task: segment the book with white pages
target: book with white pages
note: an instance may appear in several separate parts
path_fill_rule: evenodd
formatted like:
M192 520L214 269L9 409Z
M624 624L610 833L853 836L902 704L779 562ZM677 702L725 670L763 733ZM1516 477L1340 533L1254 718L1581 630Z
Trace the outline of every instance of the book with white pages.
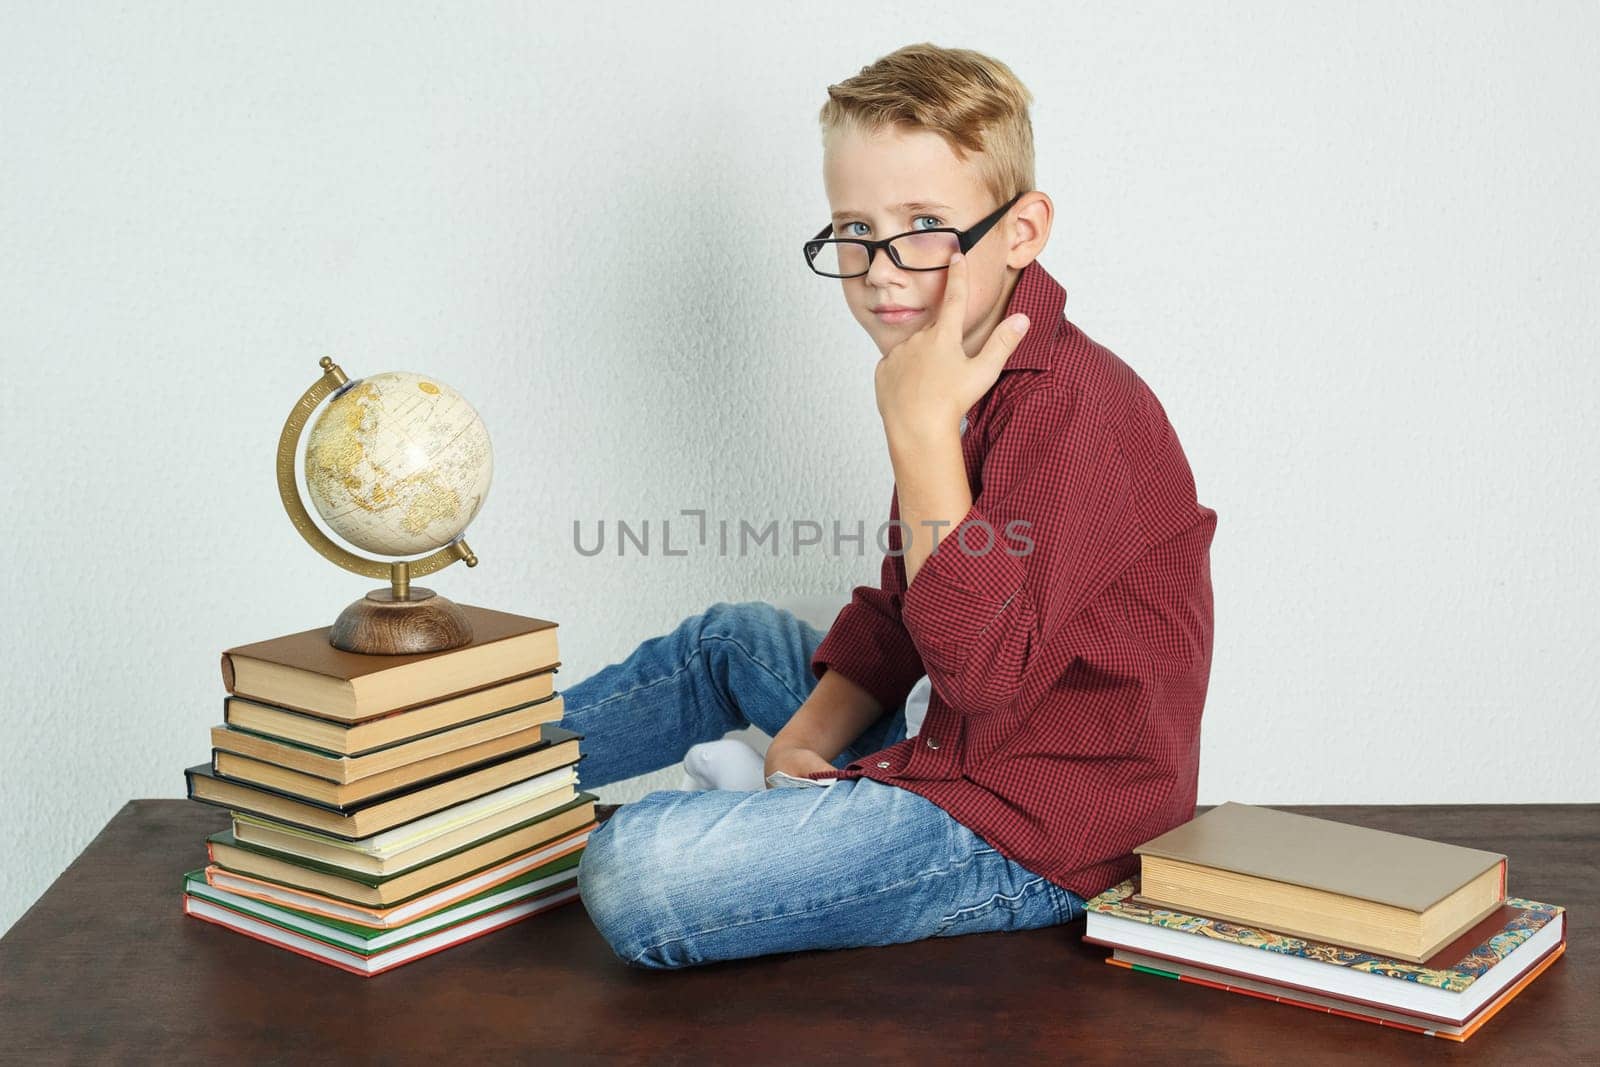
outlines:
M526 852L422 894L389 906L370 906L335 898L310 890L232 871L212 862L201 871L210 887L334 921L353 923L368 929L395 929L502 886L514 886L533 877L551 876L576 868L592 828L567 834L547 845Z
M567 800L575 795L578 778L574 765L566 765L381 832L357 839L336 838L261 816L235 810L232 814L235 834L239 840L253 843L251 827L260 828L353 853L384 859L422 845L487 818L500 815L541 795L567 789Z

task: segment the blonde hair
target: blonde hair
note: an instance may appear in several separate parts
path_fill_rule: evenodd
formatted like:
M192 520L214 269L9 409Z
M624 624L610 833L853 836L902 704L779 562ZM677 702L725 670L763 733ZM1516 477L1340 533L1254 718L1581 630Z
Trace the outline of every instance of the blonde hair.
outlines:
M843 128L873 134L887 127L908 131L927 130L941 136L963 164L974 153L981 181L999 204L1034 188L1034 144L1029 110L1033 95L1003 62L969 49L948 49L926 42L905 46L885 55L842 82L827 87L828 99L818 115L824 139L834 130Z

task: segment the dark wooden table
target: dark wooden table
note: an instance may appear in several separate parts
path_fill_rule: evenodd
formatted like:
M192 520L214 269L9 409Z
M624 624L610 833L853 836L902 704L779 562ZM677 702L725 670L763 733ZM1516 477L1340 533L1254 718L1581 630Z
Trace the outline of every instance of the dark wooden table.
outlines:
M646 1061L656 1063L948 1062L957 1060L1248 1063L1290 1059L1297 1063L1468 1058L1482 1063L1600 1062L1600 969L1595 962L1600 806L1287 807L1291 810L1498 851L1511 856L1509 892L1569 908L1569 951L1464 1046L1105 966L1105 950L1081 942L1083 923L1018 933L977 934L880 948L797 953L662 972L627 969L611 954L578 902L373 978L361 978L182 915L181 874L204 863L203 837L227 824L227 813L186 800L140 800L127 804L50 889L0 941L0 1060L7 1062L121 1062L390 1063Z

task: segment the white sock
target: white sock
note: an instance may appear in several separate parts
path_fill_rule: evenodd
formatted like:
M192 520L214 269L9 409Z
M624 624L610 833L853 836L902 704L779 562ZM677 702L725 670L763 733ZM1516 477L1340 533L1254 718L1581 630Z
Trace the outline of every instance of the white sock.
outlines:
M694 745L688 750L683 764L684 781L680 788L688 790L719 789L753 791L765 789L764 758L746 743L737 738L724 738Z

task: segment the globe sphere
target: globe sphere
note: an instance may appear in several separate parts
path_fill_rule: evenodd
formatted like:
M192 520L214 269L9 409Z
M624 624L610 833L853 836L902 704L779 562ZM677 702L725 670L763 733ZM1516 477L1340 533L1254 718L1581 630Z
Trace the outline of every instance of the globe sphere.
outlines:
M481 508L492 477L492 453L486 428L474 408L455 390L434 378L407 372L386 372L352 381L335 395L309 430L304 467L306 489L319 515L335 533L356 547L381 555L402 556L434 551L460 536Z

